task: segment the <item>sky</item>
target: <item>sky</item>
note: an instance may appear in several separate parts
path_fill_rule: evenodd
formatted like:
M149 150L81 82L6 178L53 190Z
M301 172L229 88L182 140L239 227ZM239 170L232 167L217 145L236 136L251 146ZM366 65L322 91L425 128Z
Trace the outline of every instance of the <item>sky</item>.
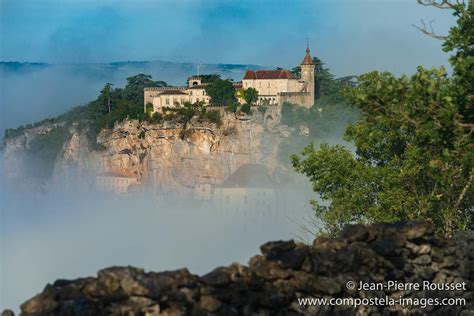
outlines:
M434 20L435 31L445 34L454 21L448 10L441 10L418 5L415 0L270 0L93 0L0 0L0 61L29 61L55 63L85 63L123 61L163 60L179 62L259 64L289 68L300 63L303 58L307 37L313 54L321 58L338 75L358 74L376 69L392 71L396 73L411 73L417 65L436 66L447 64L447 55L441 51L441 43L420 33L411 24L419 24L420 19Z

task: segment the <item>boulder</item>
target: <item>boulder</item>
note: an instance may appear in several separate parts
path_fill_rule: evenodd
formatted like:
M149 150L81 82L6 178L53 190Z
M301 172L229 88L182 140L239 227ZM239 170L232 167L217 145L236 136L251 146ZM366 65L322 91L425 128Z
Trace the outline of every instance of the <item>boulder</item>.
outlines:
M472 299L474 295L473 288L443 294L466 298L467 304L462 306L431 306L425 309L416 306L409 310L399 306L382 307L376 306L341 307L300 305L298 299L307 298L355 297L362 298L408 295L412 297L435 298L442 294L438 291L409 291L359 290L347 287L347 282L379 283L394 279L400 283L420 283L426 280L436 283L463 283L472 284L474 280L474 264L468 253L472 234L457 234L451 239L433 235L430 224L410 222L405 224L348 225L338 239L322 237L316 239L311 247L291 240L270 242L261 246L262 255L252 256L247 267L237 263L225 267L219 267L200 277L192 274L186 269L156 273L132 267L114 267L100 270L97 277L73 280L58 280L21 306L23 316L51 315L55 316L132 315L160 316L167 315L321 315L329 314L340 315L420 315L428 313L438 315L472 315L474 311ZM9 311L4 311L2 316L12 316Z

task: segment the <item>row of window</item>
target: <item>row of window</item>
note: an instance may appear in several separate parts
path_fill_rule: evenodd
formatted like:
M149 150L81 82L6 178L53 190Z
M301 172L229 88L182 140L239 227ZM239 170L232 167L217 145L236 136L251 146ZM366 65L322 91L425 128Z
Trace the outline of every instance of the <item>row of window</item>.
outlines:
M97 179L98 183L106 183L113 184L111 183L117 184L121 184L119 183L125 184L129 182L129 180L128 179L124 179L108 178L99 178Z
M243 86L244 88L248 88L251 87L251 84L247 82L245 82ZM262 88L262 82L258 82L258 88ZM270 82L267 82L267 88L270 88L271 85ZM279 86L282 87L284 86L283 83L280 82Z
M189 91L189 95L192 96L193 95L193 91ZM206 91L204 90L203 89L203 94L201 94L205 96L206 95ZM196 91L196 95L199 95L199 91Z
M226 204L230 204L230 196L226 195L225 198ZM260 204L262 201L265 205L265 202L267 202L267 200L263 199L264 200L254 199L254 203L255 201L258 202ZM244 204L248 204L249 200L247 195L245 195L244 198ZM265 192L263 192L263 196L265 196ZM260 193L257 194L260 196Z
M122 184L113 183L113 184L102 183L98 183L98 187L100 190L107 191L111 191L111 190L115 191L119 191L124 192L128 189L128 185Z
M174 105L179 104L184 104L186 102L184 98L181 98L180 100L173 98L172 101ZM170 105L170 100L171 99L167 98L165 100L165 105ZM195 100L197 100L194 102L199 102L200 100L200 98L196 98ZM203 101L205 101L205 98L203 98Z

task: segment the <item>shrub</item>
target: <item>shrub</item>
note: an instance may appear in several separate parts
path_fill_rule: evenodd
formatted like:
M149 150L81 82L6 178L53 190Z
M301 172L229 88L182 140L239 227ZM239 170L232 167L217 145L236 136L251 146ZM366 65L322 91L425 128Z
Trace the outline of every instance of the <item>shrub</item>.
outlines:
M238 107L237 103L232 103L230 104L226 107L226 109L227 111L233 113L235 113L236 112Z
M241 109L241 111L247 114L250 114L251 112L251 108L249 104L244 104Z
M158 123L162 121L163 119L162 115L158 112L154 112L156 113L153 113L151 117L148 120L149 122L154 123Z
M205 113L205 118L211 122L217 124L217 125L221 124L221 116L218 110L213 110Z
M147 103L146 106L146 113L150 116L152 115L153 109L153 104L149 103Z

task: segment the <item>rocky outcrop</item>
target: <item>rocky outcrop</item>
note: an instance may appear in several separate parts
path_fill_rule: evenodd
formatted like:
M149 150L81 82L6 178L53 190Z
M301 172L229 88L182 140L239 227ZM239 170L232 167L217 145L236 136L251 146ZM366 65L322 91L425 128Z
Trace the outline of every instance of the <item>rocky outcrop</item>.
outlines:
M280 167L278 160L278 147L282 139L290 134L288 126L279 125L280 117L280 107L272 107L264 114L257 112L253 115L243 116L232 113L223 113L222 124L218 126L214 124L193 120L184 128L183 124L169 121L158 124L151 124L134 120L126 120L115 125L113 129L102 131L97 138L102 149L97 151L90 150L86 135L86 131L73 124L69 128L70 134L57 158L54 168L54 179L58 181L82 179L94 183L96 175L102 172L116 172L136 176L143 185L159 193L180 193L193 192L194 187L199 184L219 184L233 172L245 164L260 164L272 171ZM7 140L4 155L9 178L24 178L20 157L28 147L28 138L34 138L38 131L34 130L27 130L24 135Z
M157 273L131 267L113 267L99 271L98 276L70 281L60 280L46 287L42 293L24 303L21 307L22 315L250 315L474 315L474 293L472 288L474 277L474 231L460 232L450 239L436 236L430 223L407 223L347 226L340 238L334 239L322 237L316 239L312 246L290 241L270 242L261 246L261 254L250 259L247 267L236 263L226 267L220 267L201 277L192 274L186 269ZM452 303L446 306L431 304L425 307L382 304L353 306L305 305L298 299L311 298L342 298L369 299L386 298L430 299L456 298L465 299L464 303ZM467 287L456 290L408 289L357 290L350 282L372 284L386 284L390 281L405 284L459 284Z

